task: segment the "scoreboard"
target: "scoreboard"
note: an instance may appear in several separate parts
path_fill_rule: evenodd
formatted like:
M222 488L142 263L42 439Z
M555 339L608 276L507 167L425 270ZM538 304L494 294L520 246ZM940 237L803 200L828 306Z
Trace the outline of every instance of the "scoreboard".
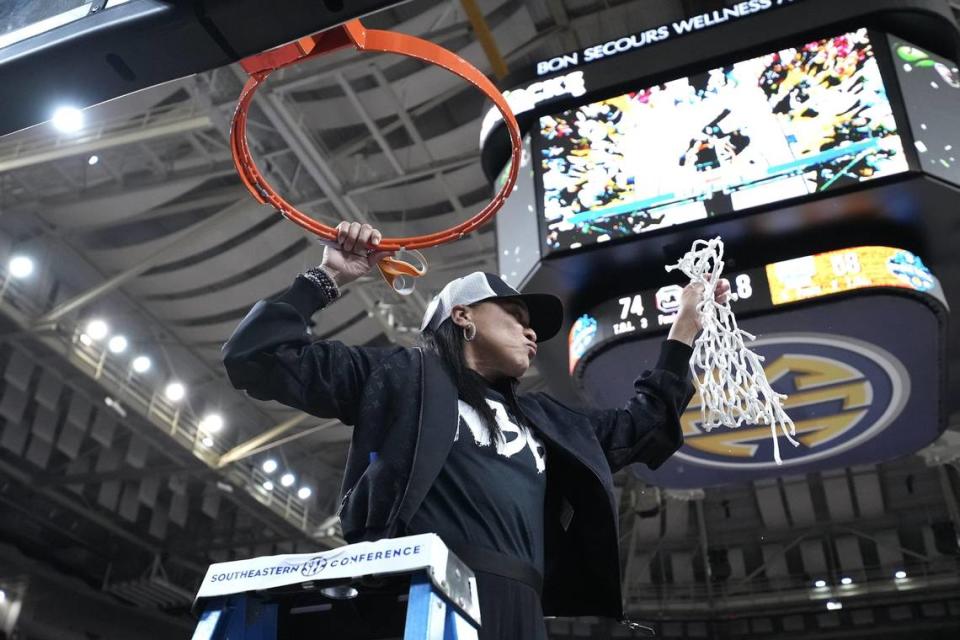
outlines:
M546 341L538 353L538 369L550 393L608 408L622 406L635 392L635 377L654 362L679 309L683 283L664 272L698 239L723 238L733 309L749 333L775 390L792 398L788 413L797 425L801 447L783 455L791 474L887 460L922 448L944 430L948 413L960 411L960 392L948 388L948 370L960 368L960 334L947 332L948 301L960 295L960 259L955 249L960 171L960 74L956 60L960 36L954 16L940 0L848 0L804 0L721 21L711 14L700 32L685 32L675 24L543 60L525 83L518 76L506 89L528 139L517 189L496 219L498 272L521 292L551 292L565 303L564 340ZM768 429L748 428L707 433L700 428L696 396L682 419L686 445L658 470L635 471L660 486L703 487L776 475ZM491 111L481 133L483 169L493 183L509 153L505 135Z
M919 257L908 251L891 247L863 246L802 257L769 264L763 267L725 274L731 285L731 306L738 316L768 312L782 306L868 288L899 288L943 298L939 283ZM667 331L676 319L683 287L679 285L669 285L621 296L603 303L577 318L568 334L570 372L575 373L579 362L587 352L618 339L628 339Z
M801 229L798 248L811 254L843 247L842 239L809 232L816 225L825 227L848 220L862 203L850 194L888 192L922 174L960 187L960 144L953 116L960 111L960 72L956 62L920 43L934 40L903 29L893 34L866 15L800 31L804 35L771 34L769 44L756 44L751 52L711 57L709 64L689 64L674 72L661 68L677 54L671 38L595 61L583 50L538 66L535 80L505 91L526 130L530 145L514 212L505 210L496 218L501 238L498 269L516 287L557 287L542 267L601 273L602 280L631 261L654 262L644 258L681 238L686 246L697 231L744 243L738 253L787 229ZM777 10L687 38L717 37L755 20L807 20L824 12L823 2L777 5ZM926 191L913 199L922 210L905 214L899 193L875 205L879 213L863 227L895 227L911 216L930 215L927 199L947 199ZM501 129L493 108L485 119L481 142L484 168L492 181L503 171ZM846 236L847 244L896 243L923 254L924 245L904 239L895 231ZM828 16L840 11L881 11L883 3L851 2L829 7ZM811 212L813 203L842 202L823 211ZM806 206L805 220L781 212ZM629 68L641 68L653 76L630 78ZM753 216L769 218L755 224L746 220ZM780 255L765 255L762 260L775 261ZM607 273L600 264L618 265Z
M796 426L798 447L790 447L780 438L781 467L774 461L770 425L756 424L710 430L702 424L700 395L696 392L679 419L685 441L679 451L655 471L635 464L632 472L649 483L674 488L708 487L793 473L888 461L926 446L946 428L943 398L946 393L945 347L948 310L941 285L916 254L899 248L872 245L854 247L775 262L759 268L731 272L731 305L738 315L740 327L758 337L747 345L763 359L763 368L774 391L785 395L784 408ZM568 334L570 373L575 384L601 407L621 406L634 392L635 377L654 362L667 329L676 320L681 288L678 284L643 290L603 302L577 318Z

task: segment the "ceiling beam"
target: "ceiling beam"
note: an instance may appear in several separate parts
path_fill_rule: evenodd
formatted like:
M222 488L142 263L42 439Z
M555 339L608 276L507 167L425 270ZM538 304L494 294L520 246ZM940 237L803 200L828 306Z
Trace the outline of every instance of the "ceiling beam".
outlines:
M174 191L183 185L195 183L198 178L208 180L236 174L229 152L217 155L218 164L212 167L208 166L205 160L197 161L176 161L166 179L155 178L148 181L139 181L135 184L120 184L102 189L86 190L84 198L60 195L44 197L37 197L37 190L33 199L19 203L14 206L4 210L4 215L36 215L38 211L45 213L57 213L61 210L72 210L81 205L87 207L100 205L105 208L114 204L113 199L117 197L134 197L155 192L158 186L168 186ZM18 173L6 174L16 179ZM130 222L131 217L120 222Z
M494 37L488 21L475 0L459 0L468 18L475 36L480 43L495 75L498 80L502 80L508 75L509 71L507 64Z
M479 153L430 164L409 171L403 175L390 178L379 179L364 183L358 183L352 186L348 185L344 187L346 195L352 197L385 188L403 185L417 181L429 176L433 176L457 170L478 163L480 158ZM306 201L297 206L305 208L316 206L330 202L329 198L325 196Z
M15 153L6 158L0 158L0 173L76 156L90 154L108 149L191 132L210 128L214 124L208 115L198 115L171 122L152 125L114 134L108 134L95 139L82 138L56 146L47 150L22 155Z
M237 445L220 456L215 466L219 469L231 463L244 459L254 454L271 441L285 434L298 426L311 416L305 413L299 413L291 418Z
M304 133L298 125L299 121L294 109L282 95L274 91L268 91L259 104L261 110L283 139L299 159L305 170L329 200L330 204L342 220L350 220L368 224L372 221L343 190L343 185L329 164L311 140L310 135ZM420 292L414 291L411 295L400 297L403 305L410 307L411 314L420 317L426 308L426 302ZM374 316L380 323L384 331L393 342L401 343L402 339L391 324L380 314L374 312ZM355 286L351 288L364 303L367 308L375 311L375 300L371 292L362 286Z
M375 140L394 169L398 176L404 175L405 171L392 149L356 93L353 89L343 73L337 71L334 75L342 90L361 118L371 135Z
M62 227L50 232L55 235L70 236L94 232L131 222L140 223L165 216L194 211L208 207L224 207L246 197L246 193L239 185L215 190L204 190L205 195L158 206L130 219L119 221L100 222L86 225L73 226L68 228Z
M407 110L410 115L418 117L453 98L464 91L476 91L466 83L462 83L447 90L414 107ZM534 49L547 41L560 31L555 27L543 30L533 39L507 54L506 58L508 62L520 59ZM361 136L353 141L335 149L332 153L333 160L339 160L350 156L360 151L369 143L369 137ZM403 122L399 118L379 128L381 132L387 135L404 126Z
M77 295L44 314L36 320L36 325L45 325L56 321L68 314L86 306L144 273L163 260L171 250L178 248L185 239L195 235L225 218L236 215L237 211L247 209L252 205L248 199L242 199L197 223L168 236L169 240L159 249L133 266L113 276L101 283Z
M416 124L382 71L377 66L371 66L370 70L378 85L381 89L394 103L397 114L414 143L420 146L431 164L435 163L436 159ZM444 173L438 171L433 174L448 200L460 219L465 218L462 202L450 185ZM476 242L477 234L471 234Z
M308 436L328 430L341 424L338 420L333 420L314 425L303 431L282 437L263 444L249 451L247 455L255 455ZM331 467L325 466L319 468L329 471Z

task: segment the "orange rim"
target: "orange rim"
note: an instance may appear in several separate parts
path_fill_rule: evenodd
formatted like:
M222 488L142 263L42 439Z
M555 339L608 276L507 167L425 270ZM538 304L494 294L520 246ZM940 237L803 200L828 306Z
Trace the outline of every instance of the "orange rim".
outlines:
M495 104L502 115L512 143L512 157L507 178L498 192L482 210L464 222L448 229L427 235L404 237L384 237L377 250L393 251L428 248L460 239L488 222L498 211L514 188L521 159L521 136L518 123L504 96L486 76L463 58L431 42L405 34L379 30L368 30L356 19L339 26L245 59L240 63L250 76L241 93L231 126L230 141L235 165L244 184L256 200L272 206L287 219L328 241L336 242L337 230L307 216L275 191L258 169L251 155L246 135L247 113L254 94L273 71L351 45L360 51L391 53L411 57L445 68L478 88ZM399 269L401 274L416 277L426 271L394 260L408 267L380 263L384 276Z

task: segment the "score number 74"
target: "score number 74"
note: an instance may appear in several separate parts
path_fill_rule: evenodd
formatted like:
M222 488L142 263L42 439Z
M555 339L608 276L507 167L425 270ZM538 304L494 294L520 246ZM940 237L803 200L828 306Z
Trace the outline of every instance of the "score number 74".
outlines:
M625 297L617 300L621 307L620 320L627 321L630 316L643 317L645 312L641 294L629 297ZM734 279L734 286L730 298L732 302L749 299L753 296L752 280L748 274L739 274Z

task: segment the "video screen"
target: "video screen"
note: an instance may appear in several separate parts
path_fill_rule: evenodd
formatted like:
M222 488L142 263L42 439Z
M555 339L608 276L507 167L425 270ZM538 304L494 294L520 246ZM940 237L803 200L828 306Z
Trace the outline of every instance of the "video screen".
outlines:
M895 65L921 166L924 171L960 186L960 130L956 125L956 116L960 111L960 70L957 63L896 38L889 37L894 56Z
M547 252L567 250L859 183L908 170L908 164L868 31L862 29L582 106L541 119L537 149Z

